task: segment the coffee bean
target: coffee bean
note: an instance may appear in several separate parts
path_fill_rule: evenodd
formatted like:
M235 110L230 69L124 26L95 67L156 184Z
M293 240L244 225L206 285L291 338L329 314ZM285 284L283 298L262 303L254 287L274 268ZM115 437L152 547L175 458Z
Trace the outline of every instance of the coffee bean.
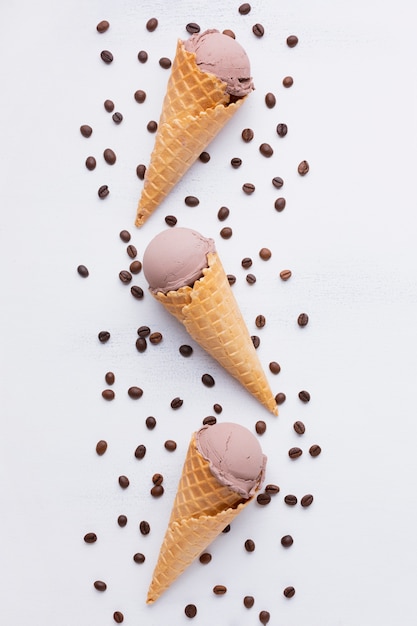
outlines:
M285 198L281 197L280 197L275 200L274 206L277 212L281 212L285 209L286 203L286 202Z
M309 392L305 390L303 390L299 392L298 396L301 401L305 403L307 403L309 402L311 397Z
M107 585L105 582L98 580L94 582L94 585L95 589L101 592L103 592L107 589Z
M254 136L254 131L250 128L244 128L241 134L243 141L247 143L253 140Z
M104 107L107 112L111 112L113 111L115 106L113 101L109 99L106 99L104 102Z
M113 165L116 161L116 155L114 151L112 149L108 148L104 150L103 155L103 156L105 160L109 165Z
M288 88L292 86L293 84L293 79L291 76L287 76L283 79L282 83L285 88Z
M279 123L276 128L276 131L279 137L283 138L284 137L287 135L288 129L287 124L283 123Z
M144 520L140 522L139 527L140 533L143 535L148 535L150 532L150 524L146 521Z
M142 460L146 454L146 446L142 444L141 444L137 446L137 447L134 454L135 458L139 460Z
M113 615L114 621L117 623L121 623L124 621L124 617L122 612L118 611L115 611Z
M236 277L232 274L227 274L227 278L230 286L234 285L236 281Z
M255 349L258 349L260 345L260 340L259 336L253 335L252 334L251 338L253 345Z
M214 379L210 374L206 373L204 374L203 374L201 379L203 384L207 387L212 387L215 385L215 381Z
M110 334L108 331L100 331L98 335L98 338L101 343L105 343L109 340L111 335Z
M291 279L292 274L291 270L287 269L280 271L280 276L281 280L285 281L289 280L290 277Z
M251 274L247 274L246 279L247 283L251 285L255 284L256 282L256 277L255 275L250 273Z
M126 515L119 515L117 519L117 522L120 527L125 527L127 524L128 520Z
M264 506L269 504L271 500L271 495L265 492L262 492L257 495L257 501L260 505Z
M251 8L251 5L248 3L244 3L240 5L238 10L241 15L246 15L250 12Z
M96 165L96 161L95 157L91 156L88 156L85 162L86 167L89 171L93 171L95 169Z
M110 401L112 401L115 397L115 393L113 390L109 389L106 389L102 391L102 396L105 400Z
M264 610L262 610L259 614L259 619L262 624L265 625L269 622L270 618L270 614L268 611Z
M137 399L141 398L143 394L143 390L140 387L136 386L131 386L130 388L129 386L128 393L129 397L133 399Z
M286 41L287 45L291 48L295 47L298 43L298 37L295 35L291 35L287 37Z
M165 69L169 69L171 67L172 63L170 59L166 57L161 57L159 60L159 64L161 68Z
M169 451L170 452L172 452L176 450L177 446L176 442L173 440L166 440L164 444L165 449Z
M280 373L281 369L280 365L277 362L273 361L269 363L269 368L271 372L272 373L276 375Z
M314 444L309 448L309 452L312 457L317 457L321 452L321 448L319 445L315 444Z
M125 489L129 486L130 482L127 476L121 475L120 477L119 475L118 481L121 488Z
M213 409L215 413L219 414L223 412L222 411L223 409L221 405L216 403L216 404L213 405Z
M294 430L297 434L301 435L305 433L305 426L303 422L301 421L295 421L293 425Z
M211 416L206 416L202 421L203 425L213 425L217 423L217 418L214 416L209 415Z
M83 137L87 138L90 137L93 131L92 127L88 125L85 124L80 126L80 131Z
M186 206L191 207L195 207L199 205L199 200L197 197L193 196L186 196L184 200Z
M128 255L131 259L134 259L137 255L137 249L134 245L130 244L129 244L126 249L126 251Z
M282 178L277 176L272 179L272 183L274 187L279 189L280 188L283 186L284 182Z
M265 103L267 107L267 108L271 109L275 107L276 103L276 98L274 94L270 92L268 92L265 96Z
M235 157L231 159L231 164L234 169L235 169L239 168L242 164L242 159Z
M191 22L186 25L186 31L190 34L195 34L200 32L200 26L196 23Z
M131 293L134 298L139 299L143 298L144 294L143 289L139 286L135 285L131 287Z
M158 21L157 18L151 18L147 21L146 25L146 29L150 32L154 32L158 25Z
M177 223L177 219L176 217L172 215L169 215L165 217L165 220L166 224L170 227L174 227Z
M138 58L139 62L144 63L146 63L148 59L148 54L146 51L142 50L138 52Z
M227 590L227 587L223 585L215 585L213 588L213 593L217 595L222 595L226 594Z
M110 25L108 21L107 20L103 20L99 22L96 27L97 31L101 34L107 31Z
M292 598L295 594L295 590L294 587L290 586L287 586L283 591L284 596L288 598Z
M162 485L158 484L159 485L155 485L151 488L150 493L153 497L160 497L162 496L164 492L164 488Z
M265 261L270 259L272 255L272 253L270 249L264 247L260 249L259 254L260 258Z
M131 237L130 232L126 230L122 230L119 234L120 239L125 243L127 243L130 241Z
M80 265L77 267L77 271L80 276L84 278L88 277L89 276L89 272L88 268L84 265Z
M195 617L197 613L197 607L193 604L188 604L187 606L186 604L184 611L186 616L191 619Z
M291 535L286 535L281 538L281 545L286 548L290 547L293 543L293 539Z
M152 477L152 481L154 485L161 485L163 481L163 475L159 473L155 473Z
M304 327L308 324L309 320L309 318L307 314L306 313L302 313L298 316L297 321L297 322L300 327Z
M233 234L232 228L228 227L224 227L220 232L220 235L223 239L227 239L226 240L231 238Z
M143 164L139 164L136 168L136 172L137 176L140 180L144 180L146 172L146 166Z
M258 315L255 320L255 324L257 328L262 328L264 327L266 323L266 319L265 316L261 315Z
M184 344L179 347L179 351L182 356L187 357L191 356L193 352L193 348L191 346Z
M236 39L236 36L234 32L233 31L229 29L226 29L222 31L222 35L223 34L232 38L232 39Z
M212 559L212 555L210 553L206 552L204 553L202 553L199 558L200 563L204 564L205 565L209 563Z
M255 185L251 183L244 183L242 187L242 189L247 195L251 195L255 190Z
M110 371L105 374L105 380L108 385L113 385L115 381L115 376L113 372Z
M289 494L284 497L284 501L287 505L292 506L296 505L298 501L297 497L296 496L292 494Z
M136 260L130 264L129 269L131 273L136 275L139 274L142 269L142 264L140 261Z
M222 206L218 211L217 216L219 221L223 221L227 219L230 213L229 208L224 206Z
M246 608L249 609L253 607L255 601L253 596L248 596L250 595L243 597L243 603Z
M147 347L147 342L145 338L144 337L140 337L135 341L136 348L138 351L138 352L142 353L146 351Z
M302 497L300 502L302 507L307 508L305 507L309 507L312 503L314 498L313 499L313 495L309 494L307 494Z
M199 160L203 163L205 164L209 162L211 157L210 158L210 154L206 151L203 151L199 156Z
M134 562L138 564L141 564L145 562L146 558L144 554L142 553L135 553L133 557Z
M90 532L86 534L85 533L84 539L85 543L91 544L96 542L97 540L97 536L94 532Z
M275 495L280 492L280 488L278 485L272 484L267 484L265 487L265 492L271 495Z
M155 417L151 416L150 416L145 419L146 426L149 430L153 430L155 427L157 422L156 421Z
M299 447L292 447L288 452L288 454L291 459L295 459L300 457L301 456L303 452L302 451Z
M110 51L106 50L102 50L100 54L101 58L104 62L104 63L108 64L112 63L113 59L113 55Z
M116 112L112 115L112 119L115 124L120 124L123 120L123 116L120 112Z
M264 34L264 28L262 24L256 23L252 28L252 31L256 37L262 37Z
M255 429L257 434L259 435L263 435L266 432L267 426L264 420L258 420L255 425Z
M158 127L158 123L154 120L150 120L147 124L147 128L148 132L153 133L154 133L157 131Z
M251 539L247 539L244 544L244 546L247 552L253 552L255 549L255 542Z
M98 191L98 195L100 199L104 199L108 196L110 192L108 187L107 185L103 185L99 187Z
M106 452L108 445L106 441L105 440L101 440L97 442L96 447L96 453L100 456L101 456Z
M158 345L163 340L163 336L162 333L158 332L152 332L149 336L149 340L151 344L156 345Z
M252 259L248 257L246 257L242 259L241 264L244 269L247 269L251 267L253 262L252 263Z
M286 399L286 396L282 391L275 396L275 400L278 405L280 405L284 403Z
M229 523L222 531L222 533L226 534L226 533L230 532L231 528L231 526Z
M119 277L120 281L124 284L128 284L131 282L132 278L132 276L130 272L126 270L123 270L119 272Z
M305 160L304 160L300 162L297 169L298 169L298 173L302 176L305 176L309 171L309 163Z
M138 103L142 104L146 99L146 92L143 90L139 89L134 93L134 97L137 103Z
M270 144L267 143L263 143L259 146L259 150L262 156L269 158L273 155L273 149Z

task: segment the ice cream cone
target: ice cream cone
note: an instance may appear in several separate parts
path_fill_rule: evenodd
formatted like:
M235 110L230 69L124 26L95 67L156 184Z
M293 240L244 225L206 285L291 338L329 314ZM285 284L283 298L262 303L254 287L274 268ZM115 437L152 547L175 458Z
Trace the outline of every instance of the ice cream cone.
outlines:
M276 402L246 326L220 260L216 252L209 252L207 256L208 267L202 270L203 277L196 281L192 287L186 286L165 294L160 291L150 293L173 315L184 325L191 337L215 359L272 413L278 414Z
M184 48L183 42L179 39L164 101L150 163L146 170L143 189L138 205L135 225L140 227L169 193L210 142L244 102L246 96L229 104L230 96L226 92L226 84L213 74L201 71L196 64L195 55Z
M188 449L167 529L164 537L147 596L147 604L153 603L207 547L242 510L255 496L246 499L228 487L221 485L210 471L210 464L197 449L196 440L194 434Z

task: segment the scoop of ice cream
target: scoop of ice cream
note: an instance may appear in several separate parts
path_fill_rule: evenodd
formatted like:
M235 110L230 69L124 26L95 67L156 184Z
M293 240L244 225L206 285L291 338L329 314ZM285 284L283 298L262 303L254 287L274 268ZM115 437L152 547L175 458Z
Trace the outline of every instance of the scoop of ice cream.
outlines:
M188 285L192 286L194 282L203 276L202 270L207 267L207 253L215 251L214 240L206 238L196 231L188 228L176 227L161 232L148 244L143 256L143 270L151 291L164 293Z
M214 29L210 29L200 33L192 35L188 40L184 41L184 46L187 51L196 54L196 62L200 70L211 73L215 75L227 84L227 93L233 96L244 97L254 89L253 82L250 73L250 61L243 47L232 37L225 35Z
M255 436L246 428L238 424L225 422L203 427L195 435L197 448L206 460L210 461L210 470L220 483L227 486L241 495L245 498L251 497L260 487L263 481L267 457L263 454L259 443Z

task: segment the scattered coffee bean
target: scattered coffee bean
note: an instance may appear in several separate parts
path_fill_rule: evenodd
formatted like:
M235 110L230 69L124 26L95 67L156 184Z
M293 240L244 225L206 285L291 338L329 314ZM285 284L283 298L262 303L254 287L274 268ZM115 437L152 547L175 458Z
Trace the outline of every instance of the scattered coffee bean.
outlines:
M186 206L191 207L195 207L199 205L199 200L197 197L193 196L186 196L184 200Z
M153 430L155 427L157 422L156 421L155 417L151 416L148 416L145 421L146 425L146 426L149 430Z
M255 324L257 328L262 328L264 327L266 323L266 319L265 316L261 315L258 315L255 320Z
M158 123L154 120L150 120L147 124L147 128L148 132L153 133L154 133L157 131L158 127Z
M96 590L103 592L107 589L107 584L103 581L98 580L93 583Z
M196 23L191 22L186 25L186 31L190 34L195 34L200 32L200 26Z
M263 435L266 431L267 427L266 422L262 420L258 420L255 425L255 429L257 434L259 435Z
M201 379L203 384L207 387L212 387L215 385L215 381L214 379L210 374L206 373L204 374L203 374Z
M247 143L253 140L254 136L254 131L250 128L244 128L241 134L243 141Z
M137 176L140 180L144 180L146 172L146 166L143 164L139 164L136 168L136 172Z
M287 505L292 506L296 505L298 501L297 497L296 496L292 494L289 494L284 497L284 501Z
M91 544L96 542L97 540L97 536L94 532L90 532L86 534L85 533L84 539L85 543Z
M255 542L251 539L247 539L244 544L244 546L247 552L253 552L255 549Z
M123 613L119 611L115 611L113 615L114 621L117 623L121 623L124 621L124 617Z
M140 533L143 535L148 535L150 532L150 524L146 521L144 520L140 522L139 527Z
M116 112L112 115L112 119L115 124L120 124L123 120L123 116L120 112Z
M134 399L138 399L142 397L143 393L143 391L140 387L136 386L131 386L128 390L128 394L130 398Z
M274 94L270 92L268 92L265 96L265 103L267 107L267 108L271 109L275 107L276 103L276 98Z
M236 39L236 35L235 35L234 31L233 31L229 29L226 29L222 31L222 35L223 34L232 38L232 39Z
M210 154L206 151L203 151L199 156L199 160L203 163L205 164L209 162L211 157L210 158Z
M284 596L287 598L292 598L295 594L295 588L291 586L287 586L283 591Z
M253 596L248 596L250 595L243 597L243 603L246 608L249 609L253 607L255 601Z
M107 401L112 401L115 397L115 393L113 390L109 389L106 389L102 391L102 397Z
M126 251L128 255L131 259L134 259L137 255L137 249L134 245L130 244L129 244L126 249Z
M184 344L179 347L179 351L182 356L187 357L191 356L193 352L193 348L191 346Z
M288 88L292 86L293 84L293 79L291 76L287 76L283 79L282 83L285 88Z
M246 282L251 285L255 284L256 282L256 277L255 275L250 273L246 275Z
M224 227L220 232L220 235L223 239L227 239L226 240L231 238L233 234L232 228L228 227Z
M152 477L152 481L154 485L161 485L163 481L163 475L159 473L155 473Z
M107 185L103 185L99 187L98 191L98 195L100 199L104 199L108 196L110 192L108 187Z
M291 35L287 37L286 42L288 46L288 47L292 48L296 46L298 43L298 37L295 35Z
M209 415L211 416L206 416L202 421L203 425L213 425L217 423L217 418L214 416Z
M111 149L110 148L106 148L103 153L104 160L110 165L113 165L116 161L116 156L115 152Z
M286 535L281 538L281 545L286 548L290 547L293 543L293 539L291 535Z
M272 183L274 187L279 189L280 188L283 186L284 182L282 178L277 176L272 179Z
M254 24L252 28L252 33L253 31L254 35L260 38L261 37L264 35L264 28L262 24L257 23L255 24Z
M231 164L234 169L235 169L239 168L242 164L242 159L235 157L231 159Z
M137 103L138 103L142 104L146 99L146 92L143 90L139 89L134 93L134 97Z
M223 585L215 585L213 588L213 593L216 595L222 595L226 594L227 590L227 587Z
M247 15L251 10L251 5L248 3L244 3L240 5L238 10L241 15Z
M288 452L288 454L291 459L295 459L300 457L301 456L303 452L302 451L299 447L292 447Z
M282 391L275 396L275 400L278 405L280 405L284 403L286 399L286 396Z
M251 258L247 257L246 257L242 259L241 264L244 269L247 269L251 267L253 262Z
M125 489L129 486L130 482L127 476L123 475L120 475L122 476L119 476L118 481L121 488Z
M107 31L110 25L108 21L107 20L103 20L99 22L96 27L97 31L101 34Z
M142 444L141 444L137 446L137 447L134 454L135 458L139 460L142 460L146 454L146 446Z
M159 64L161 68L165 69L169 69L170 68L172 64L171 60L167 57L161 57L159 60Z
M108 385L113 385L115 381L115 374L112 372L110 371L105 374L105 380Z
M223 221L227 219L230 213L229 207L223 206L218 210L217 216L219 221Z
M281 369L280 365L277 362L273 361L269 363L269 368L271 372L272 373L276 375L280 373Z
M88 268L84 265L80 265L77 267L77 271L80 276L84 278L86 278L89 276L89 272Z
M252 334L251 338L253 345L255 349L258 349L260 345L260 340L259 336L253 335Z
M104 63L109 64L113 62L113 55L110 51L106 50L102 50L100 54L101 58L104 62Z
M270 618L270 614L268 611L264 610L262 610L259 614L259 620L264 626L269 622Z
M132 276L130 272L126 270L123 270L119 272L119 277L120 281L124 284L128 284L131 282L132 278Z
M86 167L89 171L93 171L95 169L96 165L96 161L95 157L91 156L88 156L85 162Z
M171 215L167 215L165 218L165 220L166 224L170 227L174 227L177 223L177 219L175 216Z
M302 313L298 316L297 321L297 322L300 327L304 327L308 324L309 320L309 318L307 314L306 313Z
M300 162L297 169L298 169L298 173L302 176L305 176L309 171L309 163L305 160L304 160Z
M104 107L106 111L110 113L111 112L113 111L115 106L113 101L109 99L106 99L104 102Z
M188 604L187 606L186 604L184 611L186 616L191 619L195 617L197 613L197 607L193 604Z
M263 247L265 248L261 248L259 252L259 257L263 260L265 261L270 259L272 255L272 253L270 249Z
M280 488L278 485L272 484L267 484L265 487L265 492L271 495L275 495L280 492Z
M156 485L155 485L151 488L150 493L153 497L157 498L162 496L164 492L164 487L160 484Z
M262 156L269 158L273 155L273 149L270 144L267 143L263 143L259 146L259 150Z
M131 236L130 232L126 230L122 230L119 234L120 239L125 243L127 243L130 241L131 237Z
M303 390L299 392L298 396L301 401L305 403L307 403L309 402L311 397L309 392L305 390Z
M125 527L127 524L128 520L126 515L119 515L117 519L117 522L120 527Z
M200 563L204 564L205 565L212 561L212 556L210 553L206 552L205 552L201 554L199 558Z
M286 203L286 202L285 198L281 197L280 197L275 200L274 206L277 212L281 212L285 209Z
M83 137L87 138L90 137L93 131L92 127L88 125L85 124L80 126L80 131Z
M138 58L139 62L144 63L146 63L148 59L148 54L146 51L142 50L138 52Z
M142 553L135 553L133 557L134 562L138 564L142 564L145 562L146 558L144 554Z
M258 504L264 506L269 504L271 500L271 495L265 492L262 492L257 495L257 500Z
M291 270L287 269L280 271L280 276L281 280L286 281L290 278L291 278L292 274Z
M101 343L106 343L110 338L110 332L106 331L100 331L98 335L98 338Z
M309 448L309 452L312 457L316 457L320 455L321 453L321 448L319 445L315 444L314 444Z
M313 499L313 495L309 494L307 494L302 497L300 502L302 507L308 507L312 504L314 497Z
M132 262L129 267L130 272L135 275L139 274L142 269L142 263L139 261L136 260Z
M158 332L154 332L149 335L149 340L151 344L155 345L159 344L163 340L163 336L162 333Z
M173 440L166 440L164 444L165 449L169 451L170 452L172 452L176 450L177 446L176 442Z
M236 277L232 274L227 274L227 278L230 286L234 285L236 282Z
M303 422L301 421L295 421L293 425L294 430L297 434L301 435L305 433L305 426Z
M106 452L108 445L106 441L105 440L101 440L97 442L96 447L96 453L100 456L102 456Z
M131 287L131 293L134 298L139 299L143 298L144 294L143 289L139 286L135 285Z
M242 185L242 189L247 195L251 195L255 190L255 185L251 183L245 183Z
M140 337L135 341L136 348L138 351L138 352L142 353L146 351L147 347L147 343L146 338L142 337Z
M226 533L230 532L231 528L231 526L229 523L222 531L222 533L226 534Z
M223 408L219 403L218 405L217 403L213 405L213 409L215 413L219 414L222 413Z
M283 138L284 137L287 135L288 129L287 124L283 123L279 123L276 128L276 131L279 137Z
M146 29L150 32L154 32L158 25L158 21L157 18L151 18L147 21L146 25Z

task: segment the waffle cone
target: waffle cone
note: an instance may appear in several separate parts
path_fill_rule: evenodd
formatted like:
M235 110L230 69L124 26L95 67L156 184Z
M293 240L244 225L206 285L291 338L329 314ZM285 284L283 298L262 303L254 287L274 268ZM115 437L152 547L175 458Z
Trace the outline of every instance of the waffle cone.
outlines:
M153 293L154 297L163 304L165 308L183 324L192 338L215 359L272 413L278 414L276 402L246 326L218 255L210 252L207 256L209 266L203 270L203 277L195 282L193 287L186 286L166 294L161 292Z
M160 550L147 597L147 604L153 603L207 547L242 510L254 497L243 499L239 494L220 484L210 471L209 462L205 460L196 447L195 436L193 436L188 449L167 529Z
M226 84L214 75L200 70L195 61L195 54L185 50L183 43L179 39L168 83L150 162L145 174L143 190L138 205L135 225L140 227L169 193L210 142L244 102L246 96L229 105L230 96L226 92Z

